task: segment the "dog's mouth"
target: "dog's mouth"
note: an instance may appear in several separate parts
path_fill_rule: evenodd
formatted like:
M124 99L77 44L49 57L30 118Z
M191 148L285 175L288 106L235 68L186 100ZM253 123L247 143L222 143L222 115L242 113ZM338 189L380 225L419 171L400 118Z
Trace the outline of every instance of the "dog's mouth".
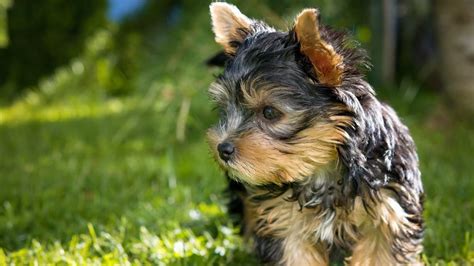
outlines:
M222 160L217 154L216 157L215 155L217 161L220 166L224 171L228 171L237 172L236 170L237 166L234 158L231 159L227 161Z
M240 183L247 184L252 184L252 180L247 176L232 168L228 168L225 170L228 177Z
M234 170L230 169L226 169L226 171L225 171L228 177L232 178L230 179L238 180L238 181L242 179L239 174L239 173Z
M216 158L217 157L216 159L219 165L222 169L228 176L230 178L239 182L245 182L247 181L249 177L239 171L239 166L237 160L237 158L233 158L230 160L226 161L222 160L217 154Z

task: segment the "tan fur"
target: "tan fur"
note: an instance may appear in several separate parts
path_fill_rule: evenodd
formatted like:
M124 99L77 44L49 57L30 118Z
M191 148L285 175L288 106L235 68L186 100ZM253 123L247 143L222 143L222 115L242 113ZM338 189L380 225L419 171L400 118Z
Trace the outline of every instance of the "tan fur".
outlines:
M286 265L328 265L328 247L321 243L329 243L342 244L343 240L338 238L343 230L347 240L355 243L352 256L346 259L350 265L400 265L394 256L391 247L397 233L401 230L409 230L408 216L398 204L388 190L381 190L380 195L380 200L373 208L375 216L370 216L363 206L361 197L357 197L350 212L337 208L333 218L318 207L314 209L300 209L298 203L286 200L291 194L289 190L281 196L253 204L251 198L245 200L246 226L258 236L278 238L283 240L283 257L281 262ZM404 246L408 249L413 248L413 261L407 265L422 265L416 256L421 251L419 247ZM249 190L250 195L258 195L265 191Z
M257 235L264 236L271 235L279 238L283 238L291 234L292 229L291 222L293 220L297 221L301 217L301 213L298 212L297 205L292 202L285 202L284 198L289 196L289 191L281 196L258 203L260 204L255 204L250 201L246 207L252 210L252 212L255 216L251 219L249 221L256 225L255 232ZM259 195L259 191L251 191L251 195Z
M270 235L284 238L296 235L300 238L315 243L321 240L329 242L338 242L336 233L341 230L345 230L350 236L352 240L357 240L357 233L353 231L350 225L356 224L345 212L339 210L334 214L327 213L318 208L312 209L300 209L297 203L285 201L283 197L270 204L272 208L266 203L259 207L256 212L260 219L265 222L265 226L258 227L257 234L264 235Z
M210 9L212 21L212 28L215 34L215 41L221 45L222 45L225 51L230 54L235 54L235 48L229 44L234 41L240 42L244 40L246 36L242 34L242 30L247 31L249 30L251 24L251 20L240 12L238 8L233 5L225 3L215 2L210 5Z
M378 228L369 227L371 229L367 229L363 232L364 236L361 240L360 239L353 250L353 255L349 260L351 265L355 266L370 265L376 266L381 265L397 265L397 263L394 259L391 254L390 247L390 239L386 239Z
M327 248L321 245L317 246L312 243L297 236L289 236L283 243L283 257L281 262L285 265L292 266L292 265L305 266L322 265L320 266L328 265L329 258L328 255Z
M245 225L245 230L243 233L243 235L246 240L250 240L252 236L255 229L256 223L256 218L258 217L255 208L251 208L250 206L252 206L248 198L244 196L241 197L244 206L243 213L243 221Z
M413 224L408 221L409 216L402 208L389 190L382 190L380 193L380 201L373 207L374 213L374 217L366 216L360 227L362 237L357 243L354 248L352 257L347 260L354 266L400 265L396 257L394 257L391 247L396 240L396 235L402 232L409 232L417 228ZM416 256L421 252L422 246L420 245L416 246L410 243L403 243L403 247L407 252L412 254L410 265L423 265Z
M255 216L248 220L254 227L254 233L259 236L269 236L283 239L283 257L281 262L285 265L328 265L328 255L327 248L322 245L314 245L315 241L313 234L316 227L320 226L320 221L313 216L306 210L300 211L298 205L293 202L289 202L285 200L289 195L289 191L283 195L279 197L265 201L260 204L256 205L248 201L245 207L250 210ZM252 194L259 195L259 191L253 191Z
M297 181L297 180L308 176L337 158L337 153L336 146L344 141L346 137L345 132L336 127L339 121L334 122L325 122L319 123L312 127L302 131L298 135L299 139L291 145L276 141L260 131L253 130L233 141L237 152L235 162L230 163L230 167L239 173L239 177L252 184L262 184L270 182L278 184ZM265 161L260 159L265 157Z
M320 83L333 86L337 86L341 84L344 67L343 64L343 59L341 55L337 54L332 46L321 38L320 34L318 18L319 14L318 10L314 9L305 9L296 17L295 27L295 31L298 39L301 45L301 52L309 58L319 79Z

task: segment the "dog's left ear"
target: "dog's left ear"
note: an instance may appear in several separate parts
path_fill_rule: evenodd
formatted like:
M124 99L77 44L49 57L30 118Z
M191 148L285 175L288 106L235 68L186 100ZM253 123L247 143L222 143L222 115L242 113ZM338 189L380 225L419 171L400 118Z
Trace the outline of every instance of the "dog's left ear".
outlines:
M250 27L252 23L252 20L240 12L236 6L221 2L215 2L210 5L210 10L212 21L212 28L215 34L215 41L223 46L225 52L232 55L235 53L239 45L243 42L250 31Z
M304 9L296 18L294 29L297 39L300 44L300 50L310 61L316 73L318 79L321 84L332 86L337 86L341 84L344 67L343 62L343 57L337 53L333 46L329 43L321 38L319 20L319 11L316 9Z

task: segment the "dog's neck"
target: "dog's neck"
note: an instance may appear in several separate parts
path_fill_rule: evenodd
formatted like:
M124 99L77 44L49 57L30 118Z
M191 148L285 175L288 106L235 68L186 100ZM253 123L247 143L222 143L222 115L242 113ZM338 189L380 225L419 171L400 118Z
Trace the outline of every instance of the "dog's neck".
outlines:
M258 186L246 186L246 189L251 200L257 202L275 198L284 195L287 191L291 191L290 196L284 199L297 202L301 208L314 208L318 207L329 208L343 207L351 204L353 197L348 197L343 180L343 173L340 167L336 164L332 164L327 167L318 171L312 175L300 181L278 185L273 184Z
M339 207L345 204L344 202L345 198L343 191L344 191L342 176L342 172L340 168L332 165L322 170L307 178L303 182L299 182L292 184L292 196L289 198L298 202L301 208L314 208L316 207L333 208Z

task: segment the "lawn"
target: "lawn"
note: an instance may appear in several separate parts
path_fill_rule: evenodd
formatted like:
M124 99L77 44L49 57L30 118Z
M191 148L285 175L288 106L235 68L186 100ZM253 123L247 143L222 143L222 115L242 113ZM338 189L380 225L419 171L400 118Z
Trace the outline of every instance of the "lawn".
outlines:
M213 42L206 6L192 12L184 7L181 24L168 27L164 36L145 43L139 62L139 75L131 79L132 90L125 96L110 97L97 76L97 62L103 59L100 49L108 35L103 32L90 39L98 51L78 57L14 102L0 107L0 265L88 264L227 265L251 265L257 263L236 233L225 210L225 180L212 159L204 138L206 129L216 118L206 93L207 87L219 70L206 68L202 63L219 48ZM474 126L449 113L438 95L405 81L399 89L378 89L380 97L392 104L410 128L418 147L426 195L426 231L424 260L434 265L457 264L462 265L474 263L474 185L473 174ZM264 9L264 16L271 11Z

